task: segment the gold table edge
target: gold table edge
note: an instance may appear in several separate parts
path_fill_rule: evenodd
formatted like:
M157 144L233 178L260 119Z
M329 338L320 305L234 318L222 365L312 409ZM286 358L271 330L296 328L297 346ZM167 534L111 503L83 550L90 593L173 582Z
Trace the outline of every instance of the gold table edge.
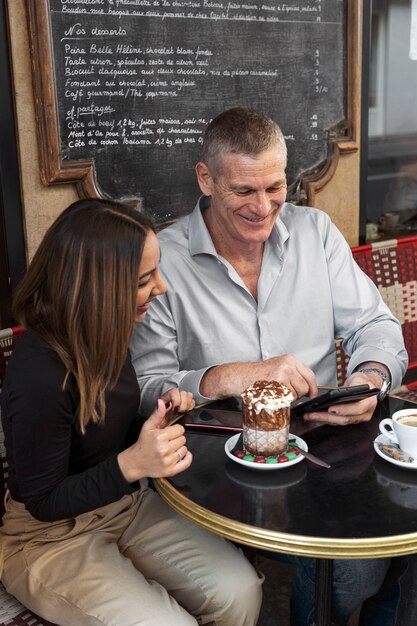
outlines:
M157 491L163 500L175 511L196 524L227 539L255 548L295 555L322 558L379 558L411 554L417 552L417 532L401 535L351 539L309 537L268 530L226 518L194 503L175 489L166 478L156 478L152 480ZM396 396L395 391L388 395L396 399L405 400L400 396ZM171 423L178 421L184 414L172 418ZM208 401L196 406L195 409L212 403ZM324 389L330 389L335 387L325 385ZM406 402L417 404L412 399Z
M399 535L352 539L309 537L264 529L224 517L209 510L193 502L174 488L166 478L153 479L156 490L164 501L174 510L181 515L200 526L225 538L251 547L269 551L304 556L322 558L378 558L411 554L417 552L417 532Z

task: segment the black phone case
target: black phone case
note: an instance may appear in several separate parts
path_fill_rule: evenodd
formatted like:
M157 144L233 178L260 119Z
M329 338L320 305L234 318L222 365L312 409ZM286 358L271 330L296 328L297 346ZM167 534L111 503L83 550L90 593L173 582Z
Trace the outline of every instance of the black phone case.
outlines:
M356 385L358 386L346 387L342 387L330 390L321 395L314 398L299 402L293 405L292 410L294 414L316 411L320 411L325 410L332 405L357 401L379 394L379 388L371 388L367 385Z
M230 398L222 401L216 401L198 409L193 409L181 418L180 423L187 429L203 429L209 431L229 431L232 433L242 431L242 416L240 399L234 398Z

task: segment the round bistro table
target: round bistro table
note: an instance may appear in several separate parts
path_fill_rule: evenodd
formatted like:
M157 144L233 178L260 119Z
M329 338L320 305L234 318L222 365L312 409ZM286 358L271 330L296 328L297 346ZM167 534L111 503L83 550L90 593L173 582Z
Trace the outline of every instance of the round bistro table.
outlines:
M292 418L290 432L306 440L309 451L331 465L330 469L323 468L305 459L294 465L272 470L249 469L229 459L224 450L225 443L234 432L213 428L187 427L187 445L193 455L193 461L189 469L170 479L155 479L154 484L161 497L177 512L197 524L234 542L269 552L277 552L317 558L315 622L317 626L326 626L330 623L332 558L373 558L399 556L417 552L417 469L399 467L379 457L374 450L373 441L379 433L378 424L380 420L403 408L417 408L416 404L389 395L378 408L370 422L341 427L317 424L304 424L302 418ZM227 399L193 410L199 421L227 423L234 412L240 413L236 399ZM216 418L210 415L211 408Z

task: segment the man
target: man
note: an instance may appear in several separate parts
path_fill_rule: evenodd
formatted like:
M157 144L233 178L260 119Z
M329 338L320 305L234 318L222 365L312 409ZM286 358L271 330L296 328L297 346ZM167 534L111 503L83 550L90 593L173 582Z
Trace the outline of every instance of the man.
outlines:
M406 564L405 573L401 578L401 592L395 624L397 626L414 626L416 621L417 611L417 555L413 554L405 558L407 563Z
M257 379L278 379L298 395L317 395L317 385L336 385L335 337L344 339L344 350L351 355L347 385L366 383L381 388L386 381L398 387L406 369L407 361L400 325L383 303L376 288L354 263L348 245L326 214L316 210L286 203L286 146L281 131L273 121L248 109L238 108L224 112L211 122L204 138L202 159L196 166L197 178L203 195L193 212L159 234L162 251L161 269L168 284L168 294L153 303L145 322L136 329L132 350L143 394L142 410L147 415L151 410L150 401L172 385L193 392L196 401L236 395ZM370 420L377 400L373 398L332 408L328 412L305 417L339 424Z
M152 400L173 386L193 392L196 402L237 395L257 379L275 379L287 385L297 397L318 395L317 385L336 385L335 338L341 338L346 352L351 355L346 385L366 384L380 388L382 396L393 385L399 385L408 365L400 325L383 302L376 288L354 262L348 245L326 214L318 210L286 203L286 146L281 130L269 117L247 108L235 108L221 114L211 122L205 133L201 160L195 168L202 195L192 213L159 234L162 253L161 269L169 291L152 304L145 322L136 328L131 346L132 356L142 391L142 413L149 414ZM390 560L380 560L377 566L373 561L343 562L343 584L352 585L352 592L336 595L336 614L343 621L365 597L379 589ZM304 418L343 425L371 419L377 401L375 397L331 407L325 412L306 414ZM346 580L348 563L352 565L352 580ZM365 575L357 578L357 567L363 565ZM298 609L304 604L299 593Z

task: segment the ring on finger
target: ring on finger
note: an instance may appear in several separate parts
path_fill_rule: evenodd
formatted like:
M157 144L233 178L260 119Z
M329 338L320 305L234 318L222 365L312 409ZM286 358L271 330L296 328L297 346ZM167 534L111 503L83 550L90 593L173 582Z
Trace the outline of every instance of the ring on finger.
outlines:
M177 462L178 462L182 461L182 457L183 458L179 450L176 450L176 454L177 453L179 458Z

